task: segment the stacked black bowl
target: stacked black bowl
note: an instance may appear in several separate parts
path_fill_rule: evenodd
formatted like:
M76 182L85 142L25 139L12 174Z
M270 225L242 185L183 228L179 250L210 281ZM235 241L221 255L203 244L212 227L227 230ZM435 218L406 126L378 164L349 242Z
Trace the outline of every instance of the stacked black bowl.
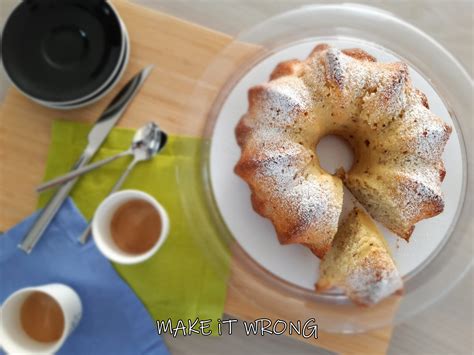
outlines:
M125 70L129 57L130 47L128 34L124 24L113 7L106 0L29 0L20 2L8 19L3 31L1 44L3 65L10 80L22 93L41 105L59 109L70 109L84 106L98 100L111 90L120 79Z

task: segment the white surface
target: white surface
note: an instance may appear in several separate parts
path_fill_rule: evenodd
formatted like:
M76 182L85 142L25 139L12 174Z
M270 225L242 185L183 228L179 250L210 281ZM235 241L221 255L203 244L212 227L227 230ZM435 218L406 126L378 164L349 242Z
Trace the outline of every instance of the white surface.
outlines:
M300 245L287 245L283 246L279 244L273 227L269 221L259 216L254 212L250 202L250 192L246 184L232 171L241 154L235 139L234 130L239 119L247 111L247 91L252 86L267 81L271 72L279 62L294 58L305 59L317 43L328 43L340 49L358 47L373 55L381 62L390 62L401 60L377 45L352 39L335 39L321 38L290 46L281 50L260 62L247 73L241 79L231 91L220 111L213 134L210 158L211 180L216 200L223 218L233 235L246 252L262 266L275 275L296 285L312 290L318 278L318 268L319 260L306 248ZM444 240L452 222L461 197L462 173L461 151L457 134L454 129L443 156L448 173L442 185L446 205L443 213L433 218L418 223L409 243L401 239L378 223L376 223L387 239L402 276L406 276L423 264ZM431 110L454 128L450 115L439 97L425 79L411 67L410 74L414 86L427 94ZM340 166L341 159L338 140L328 140L318 150L326 162L335 162L330 172ZM344 208L349 209L352 205L351 199L346 198Z
M109 196L100 204L95 213L92 223L92 234L97 247L102 254L111 261L122 264L137 264L145 261L154 255L161 247L165 242L169 233L169 220L167 212L159 202L152 196L144 192L137 190L124 190L114 193ZM120 206L129 201L137 199L143 200L151 204L159 214L161 219L161 233L155 245L150 249L144 253L136 255L127 253L121 250L115 243L112 238L110 228L112 219L114 214Z
M8 353L15 354L51 354L56 352L64 343L68 336L76 327L82 315L82 306L80 298L74 290L68 286L63 284L48 284L41 286L24 288L17 291L10 295L5 301L2 307L2 316L1 320L2 336L2 346ZM45 343L36 341L28 336L23 329L20 322L20 313L21 307L28 296L34 292L41 292L50 296L57 302L61 309L64 317L64 328L62 336L58 341L50 343Z

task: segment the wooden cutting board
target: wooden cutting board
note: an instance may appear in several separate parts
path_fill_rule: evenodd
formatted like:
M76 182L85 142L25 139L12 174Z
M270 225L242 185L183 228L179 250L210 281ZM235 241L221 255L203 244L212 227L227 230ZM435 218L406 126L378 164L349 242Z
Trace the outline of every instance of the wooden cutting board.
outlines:
M0 230L6 230L34 211L38 199L33 188L40 183L44 172L50 138L52 120L59 117L87 122L93 122L122 85L141 68L151 63L156 64L155 70L118 124L122 127L136 128L158 115L162 128L172 134L199 136L203 135L207 110L197 110L192 114L194 107L209 107L218 93L218 89L231 74L228 67L223 66L221 77L198 81L215 56L233 40L230 36L151 10L121 0L113 1L127 26L131 41L131 59L121 84L98 103L86 108L72 111L57 111L39 106L24 97L15 89L10 89L0 109L0 206ZM276 309L271 315L255 306L241 293L234 290L245 288L255 293L256 297L265 297L268 302L276 301L278 296L269 294L236 259L232 264L232 274L224 312L241 319L255 319L263 316L290 320ZM356 335L341 335L319 332L319 339L304 339L299 336L295 338L341 353L386 353L392 330L387 328L368 333ZM228 54L234 63L243 60L257 49L251 45L242 43ZM195 95L197 85L199 95ZM293 318L299 318L296 312Z

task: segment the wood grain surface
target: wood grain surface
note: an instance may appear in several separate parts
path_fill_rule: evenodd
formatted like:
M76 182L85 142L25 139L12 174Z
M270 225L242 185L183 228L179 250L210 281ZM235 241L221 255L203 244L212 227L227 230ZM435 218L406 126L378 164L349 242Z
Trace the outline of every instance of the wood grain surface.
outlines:
M192 94L202 72L213 57L232 40L231 36L165 15L120 2L116 4L130 31L132 43L132 54L130 63L122 83L147 63L156 63L157 68L120 122L120 126L135 128L159 113L160 123L171 133L201 135L204 122L202 112L184 124L179 119L187 116L199 99L200 106L203 99L210 103L215 95L220 80L199 84L204 97L195 98ZM116 90L95 105L85 109L66 112L46 109L30 102L14 90L10 89L0 110L0 201L3 206L0 213L0 231L12 226L34 210L36 199L33 189L42 178L50 136L51 119L58 118L80 120L88 122L94 121ZM382 353L386 351L391 331L386 329L358 336L340 336L322 333L316 344L340 353ZM184 1L169 2L154 0L140 0L141 4L165 9L180 16L179 7L190 7L195 10L189 12L187 18L194 21L211 17L209 9L222 9L231 18L237 15L228 9L232 6L217 2L206 2L200 7ZM243 318L255 318L261 310L256 309L237 293L230 293L226 305L226 313ZM207 339L167 339L173 349L180 353L222 353L223 351L210 350ZM268 15L286 8L284 2L274 2L273 6L265 6L260 2L243 2L236 14L248 14L247 23L263 13ZM255 348L258 353L288 353L283 349L294 349L293 353L307 353L315 351L307 347L269 336L266 347ZM472 339L471 343L451 344L449 348L438 346L439 353L466 353L459 349L472 349ZM226 17L215 16L215 27L222 30L234 26L238 29L241 24L237 19L226 22ZM242 50L234 54L243 58L252 53L253 47L242 44ZM249 344L256 342L241 334L240 341ZM467 335L472 327L472 321L460 331ZM410 348L406 347L401 349L416 349L416 341L412 340ZM222 343L221 349L225 349L224 339L209 341ZM235 277L232 282L238 284L243 280ZM434 338L433 334L425 331L424 336ZM465 51L465 46L459 46L459 52ZM239 344L235 338L228 343ZM239 266L233 266L234 275ZM2 2L0 12L5 11ZM391 344L396 349L399 344ZM427 343L428 339L418 340ZM438 353L432 350L427 352Z

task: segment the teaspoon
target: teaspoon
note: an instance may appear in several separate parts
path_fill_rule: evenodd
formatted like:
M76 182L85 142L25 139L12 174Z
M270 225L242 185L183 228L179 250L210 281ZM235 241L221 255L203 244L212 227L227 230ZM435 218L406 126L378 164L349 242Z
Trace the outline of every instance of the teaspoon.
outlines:
M159 128L155 123L149 123L151 131L148 141L144 144L140 145L137 149L134 150L134 157L133 159L121 176L115 184L109 194L109 195L117 191L122 185L137 163L148 160L155 156L165 145L167 140L167 135L162 131ZM84 245L87 241L91 232L91 222L81 236L79 240Z
M36 191L39 193L67 182L75 178L113 161L124 156L133 155L136 150L141 149L142 144L146 144L147 140L151 139L156 125L154 123L150 122L136 131L131 144L130 148L113 156L107 158L85 166L81 168L71 171L71 172L48 181L43 183L37 187Z

